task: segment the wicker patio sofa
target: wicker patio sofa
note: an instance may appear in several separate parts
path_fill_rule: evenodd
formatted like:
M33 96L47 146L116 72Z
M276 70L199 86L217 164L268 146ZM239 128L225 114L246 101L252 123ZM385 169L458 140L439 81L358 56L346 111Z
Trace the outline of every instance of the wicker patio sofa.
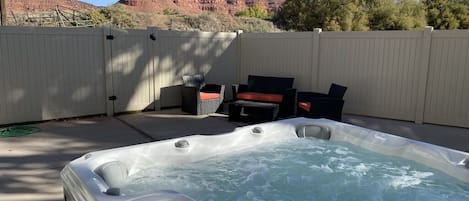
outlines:
M261 102L270 103L274 103L279 105L279 109L278 116L283 117L294 115L295 105L296 91L297 90L293 88L294 78L284 77L258 76L260 75L248 75L248 84L237 84L232 86L234 100L241 100Z

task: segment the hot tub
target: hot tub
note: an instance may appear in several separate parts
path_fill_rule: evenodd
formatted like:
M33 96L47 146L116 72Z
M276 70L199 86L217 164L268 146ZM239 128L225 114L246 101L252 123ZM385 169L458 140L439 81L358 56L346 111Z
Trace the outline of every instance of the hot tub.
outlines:
M170 189L173 184L187 190L208 188L206 192L201 190L199 200L297 200L302 198L288 197L292 194L305 193L307 200L338 200L346 198L375 200L376 195L358 197L359 191L371 191L376 187L385 199L393 199L395 192L401 192L403 188L409 188L417 193L403 193L415 199L420 192L420 186L441 186L440 183L451 183L442 190L424 190L443 194L437 199L457 200L469 198L469 153L458 151L326 119L293 118L285 120L241 127L230 133L213 136L198 135L88 153L68 164L61 172L66 200L106 201L115 200L124 200L141 201L146 200L185 201L194 200L193 195L181 193L178 189ZM378 162L370 163L356 157L353 151L372 155ZM359 186L359 190L346 195L349 188L346 183ZM434 174L442 175L445 181L429 182ZM218 197L209 195L221 191L228 191L231 195ZM309 157L333 154L324 159L315 159L308 162ZM339 177L336 183L327 183L319 179L331 180L332 177ZM426 166L415 168L407 163L420 164ZM382 173L380 169L395 171L395 173ZM372 184L376 180L382 180L386 184ZM398 157L404 160L397 162L388 162ZM223 160L234 161L234 164L223 164ZM300 159L292 159L292 154L304 157ZM259 150L263 150L272 156L262 155ZM282 151L289 153L283 156L276 156ZM307 138L311 140L298 142L299 138ZM279 166L277 161L287 159L291 161L281 162ZM360 149L346 148L349 144ZM447 192L448 189L456 189L456 192ZM244 187L239 184L248 184L253 186ZM344 186L337 188L337 182ZM283 188L289 192L280 192ZM278 147L269 148L270 144ZM339 145L328 145L333 142ZM201 164L206 160L209 164ZM222 173L216 172L223 168ZM160 174L170 172L164 176Z

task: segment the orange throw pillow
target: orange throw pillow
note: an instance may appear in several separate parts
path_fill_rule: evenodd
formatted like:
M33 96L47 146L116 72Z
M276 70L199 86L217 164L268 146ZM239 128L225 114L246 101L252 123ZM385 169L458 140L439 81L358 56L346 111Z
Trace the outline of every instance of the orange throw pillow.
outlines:
M298 104L298 108L299 107L309 112L311 109L311 103L309 102L299 102Z

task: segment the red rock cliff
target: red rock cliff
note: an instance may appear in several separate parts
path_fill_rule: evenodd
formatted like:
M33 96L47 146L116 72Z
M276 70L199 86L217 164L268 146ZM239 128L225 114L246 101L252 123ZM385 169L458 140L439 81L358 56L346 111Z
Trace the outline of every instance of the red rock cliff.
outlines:
M85 3L78 0L5 0L7 14L12 11L16 13L35 12L48 11L55 8L58 5L72 9L81 10L94 8L94 6L90 4Z

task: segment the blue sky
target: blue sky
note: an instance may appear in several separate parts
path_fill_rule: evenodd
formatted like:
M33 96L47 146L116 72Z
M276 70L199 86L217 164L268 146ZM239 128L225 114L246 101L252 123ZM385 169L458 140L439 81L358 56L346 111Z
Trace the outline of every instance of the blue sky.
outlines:
M106 6L114 3L118 1L119 0L80 0L84 2L85 2L98 6Z

